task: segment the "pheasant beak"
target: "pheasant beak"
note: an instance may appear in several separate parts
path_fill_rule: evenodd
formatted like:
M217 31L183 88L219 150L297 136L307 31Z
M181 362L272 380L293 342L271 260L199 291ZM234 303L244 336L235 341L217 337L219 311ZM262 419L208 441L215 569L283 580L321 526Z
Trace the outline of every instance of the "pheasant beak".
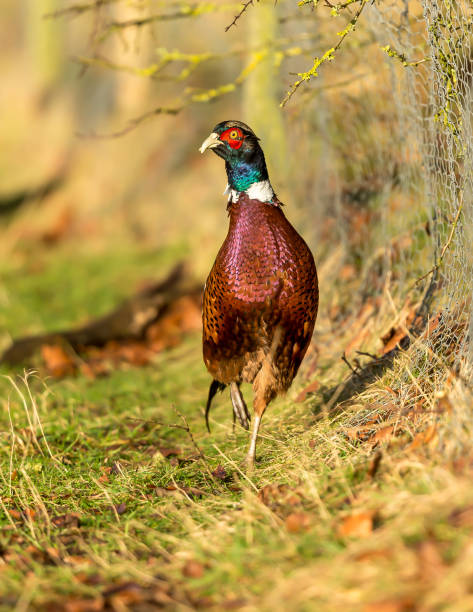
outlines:
M202 154L208 149L214 148L222 144L219 138L219 136L216 132L212 132L209 136L202 144L199 150Z

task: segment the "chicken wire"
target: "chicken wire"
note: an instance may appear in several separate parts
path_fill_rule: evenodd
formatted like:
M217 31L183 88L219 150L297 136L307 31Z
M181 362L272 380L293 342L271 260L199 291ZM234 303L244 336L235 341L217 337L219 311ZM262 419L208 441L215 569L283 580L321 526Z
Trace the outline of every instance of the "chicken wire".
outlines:
M424 323L423 341L417 360L418 372L428 374L430 388L437 391L451 373L458 374L467 382L471 381L473 358L471 334L473 324L471 297L473 277L472 256L473 133L472 129L473 59L472 31L473 19L473 3L465 1L433 0L414 2L384 2L373 5L368 13L369 24L376 40L385 47L392 76L394 106L396 115L393 130L393 145L399 152L397 183L405 205L393 210L386 209L384 217L384 235L387 243L393 243L392 227L409 239L391 270L398 297L416 295L420 303L417 311ZM426 320L434 330L425 334ZM399 218L393 223L393 215Z

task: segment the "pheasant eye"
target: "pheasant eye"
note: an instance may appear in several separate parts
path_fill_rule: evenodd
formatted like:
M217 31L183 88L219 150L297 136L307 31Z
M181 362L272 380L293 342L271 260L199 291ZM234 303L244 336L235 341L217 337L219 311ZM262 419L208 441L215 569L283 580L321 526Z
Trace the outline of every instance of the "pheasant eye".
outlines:
M237 139L238 137L238 131L236 130L232 130L230 133L230 138L233 139Z

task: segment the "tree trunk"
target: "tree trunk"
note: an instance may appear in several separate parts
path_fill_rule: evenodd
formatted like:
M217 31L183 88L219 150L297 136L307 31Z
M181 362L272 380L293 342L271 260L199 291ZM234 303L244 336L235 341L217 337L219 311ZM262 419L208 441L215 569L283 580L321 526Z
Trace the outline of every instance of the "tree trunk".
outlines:
M262 147L265 152L271 180L276 191L285 187L287 175L287 152L285 130L282 112L280 107L281 95L278 85L280 81L275 63L276 56L272 45L279 35L278 10L273 0L262 0L257 5L250 7L245 17L249 22L248 46L252 49L249 59L250 63L263 51L264 57L245 81L244 92L244 116L243 120L249 124L261 140Z
M27 0L25 17L27 45L31 63L35 71L35 78L38 88L45 94L50 92L61 76L64 67L63 26L62 20L43 17L48 13L54 12L62 7L60 0Z

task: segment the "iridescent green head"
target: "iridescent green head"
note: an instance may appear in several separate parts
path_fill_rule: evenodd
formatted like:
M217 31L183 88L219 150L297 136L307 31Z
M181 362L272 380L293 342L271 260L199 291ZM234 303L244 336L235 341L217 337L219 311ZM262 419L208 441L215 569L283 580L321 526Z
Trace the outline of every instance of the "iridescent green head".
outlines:
M223 121L215 126L210 135L204 142L200 148L201 154L208 148L225 160L229 187L239 193L247 190L254 184L269 180L264 155L257 137L250 127L239 121Z

